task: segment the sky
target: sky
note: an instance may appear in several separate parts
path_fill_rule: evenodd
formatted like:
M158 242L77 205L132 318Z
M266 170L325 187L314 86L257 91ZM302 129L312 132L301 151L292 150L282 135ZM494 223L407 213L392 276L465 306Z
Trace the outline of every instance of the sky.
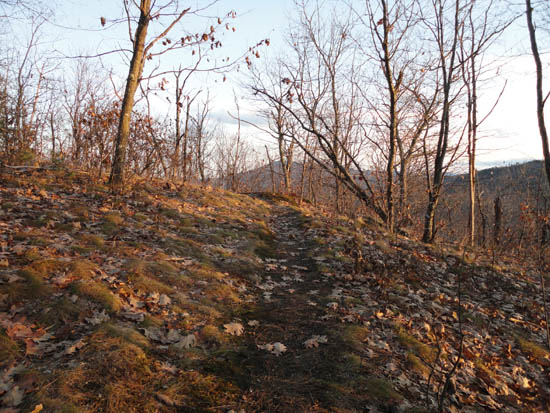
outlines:
M478 168L535 159L542 159L542 152L536 119L534 63L528 52L527 36L522 18L501 42L504 49L512 49L520 55L513 58L498 61L498 75L494 74L493 79L480 94L480 118L490 111L506 80L506 86L499 103L482 126L478 157ZM127 28L123 25L114 26L106 30L101 27L100 18L105 17L108 22L122 15L121 1L107 0L86 1L76 0L52 0L56 3L55 16L44 28L48 40L57 51L56 59L65 60L61 57L83 54L94 54L120 47L127 47ZM237 30L225 32L221 38L224 44L222 54L232 58L240 56L251 46L266 38L270 39L269 51L265 47L258 49L262 56L266 53L273 54L285 49L285 36L290 16L294 13L293 0L220 0L208 10L208 16L224 16L229 10L236 10L237 18L229 22ZM243 63L238 73L234 72L226 74L227 81L222 81L223 75L211 74L196 77L192 86L195 90L204 89L208 82L213 105L212 115L230 131L235 129L235 121L227 113L235 113L233 92L238 96L243 119L257 121L256 107L252 101L247 100L247 93L241 87L242 72L247 70ZM128 68L118 55L102 57L103 64L114 68L122 80ZM244 125L243 129L251 141L262 146L270 139L252 127ZM199 31L212 20L193 18L190 28ZM187 59L180 54L175 53L166 59ZM17 28L21 34L19 41L23 43L25 27ZM203 5L209 2L195 0L195 4L187 2L191 5ZM164 105L159 98L159 105Z

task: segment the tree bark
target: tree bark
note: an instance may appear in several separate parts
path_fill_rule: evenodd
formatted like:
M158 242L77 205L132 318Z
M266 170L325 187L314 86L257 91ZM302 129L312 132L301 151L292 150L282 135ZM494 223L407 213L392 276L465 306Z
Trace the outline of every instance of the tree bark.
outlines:
M151 0L141 0L140 7L140 17L136 31L135 36L133 53L123 99L115 147L115 153L113 161L109 183L113 189L120 188L124 181L124 172L128 142L130 131L131 116L135 98L135 93L139 84L143 69L145 57L144 52L148 26L150 21Z
M389 95L389 111L390 121L388 126L389 130L389 142L388 159L386 167L386 171L387 185L386 190L387 226L389 231L393 233L395 226L395 212L394 189L394 170L396 147L397 123L397 91L399 80L395 83L393 78L394 74L391 65L391 54L389 48L389 33L392 29L389 22L387 5L386 1L382 1L383 13L383 38L382 42L383 58L382 56L383 70Z
M543 96L543 70L537 43L534 23L532 14L534 9L531 5L531 0L526 0L526 13L529 35L533 57L535 61L536 71L536 84L537 106L537 117L540 135L542 142L545 167L546 172L549 185L550 185L550 154L547 129L545 124L544 111L546 100Z

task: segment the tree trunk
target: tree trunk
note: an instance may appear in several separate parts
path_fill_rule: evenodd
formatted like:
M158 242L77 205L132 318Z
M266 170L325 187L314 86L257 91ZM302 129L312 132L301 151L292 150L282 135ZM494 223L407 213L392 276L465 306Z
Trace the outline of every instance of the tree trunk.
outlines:
M277 191L276 185L275 182L275 173L273 165L273 162L270 156L269 151L267 145L265 145L266 153L266 154L268 161L270 171L272 188L271 192L274 193L278 192Z
M422 241L426 243L432 243L435 237L435 213L438 201L438 197L434 197L430 192L429 195L429 200L425 216L424 223L424 230L423 234Z
M535 33L535 29L532 16L533 9L530 0L526 0L526 14L529 34L532 52L535 61L536 69L536 83L537 105L537 115L539 130L542 142L545 168L549 185L550 183L550 154L547 129L545 123L544 112L545 100L543 96L543 77L542 66Z
M384 75L386 80L389 96L389 110L390 122L388 126L389 130L389 147L386 171L387 185L386 190L387 226L389 231L393 233L395 228L395 212L394 189L394 168L396 147L397 125L397 94L396 85L398 88L399 79L395 85L391 63L392 57L389 48L389 33L392 29L388 20L388 11L386 1L382 1L383 13L383 39L382 43L383 55L382 59Z
M493 242L495 247L500 244L501 231L502 221L502 205L501 201L500 196L497 196L494 201L494 221Z
M188 168L190 161L189 156L190 158L189 147L189 127L190 115L191 103L189 100L186 107L186 114L183 139L183 151L182 174L182 178L183 182L187 182L188 178Z
M122 187L124 180L124 172L126 161L126 154L130 132L131 116L135 98L135 93L139 84L143 69L145 56L144 55L145 42L147 34L148 25L150 21L151 0L141 0L140 7L140 17L135 35L133 53L123 99L115 147L115 153L113 161L109 183L113 189Z
M410 224L408 197L409 176L408 171L410 159L406 159L402 159L400 168L399 173L399 182L400 186L399 191L399 221L398 226Z

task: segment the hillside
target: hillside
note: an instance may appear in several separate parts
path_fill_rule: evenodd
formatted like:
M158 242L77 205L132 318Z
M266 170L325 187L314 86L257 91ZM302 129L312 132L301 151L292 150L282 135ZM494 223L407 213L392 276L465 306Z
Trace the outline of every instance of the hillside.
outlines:
M391 237L361 220L329 217L308 205L297 206L292 200L263 193L248 195L192 186L179 188L159 182L134 182L125 194L115 196L84 173L62 169L5 169L0 172L0 412L421 412L435 410L437 394L444 394L444 411L545 412L550 404L550 353L546 350L543 300L535 270L504 264L475 263L454 251L429 247L401 237Z
M480 186L480 190L492 197L497 194L507 197L513 194L522 193L525 197L529 194L534 194L538 191L548 192L548 188L545 175L543 161L536 160L523 163L496 167L480 170L477 174L478 183ZM450 175L447 180L451 187L467 187L468 183L468 174Z

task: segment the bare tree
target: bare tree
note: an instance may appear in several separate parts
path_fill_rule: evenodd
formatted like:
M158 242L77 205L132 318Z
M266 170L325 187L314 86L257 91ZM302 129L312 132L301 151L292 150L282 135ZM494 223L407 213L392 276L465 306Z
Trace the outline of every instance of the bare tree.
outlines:
M489 66L485 58L484 53L494 41L511 23L514 19L501 20L496 13L500 13L498 1L492 0L480 6L475 2L470 2L467 8L465 20L460 38L460 46L459 61L466 94L467 128L468 180L469 188L469 243L472 247L475 242L476 224L476 184L477 180L476 173L476 154L479 128L484 121L491 114L492 109L480 119L478 115L478 88L483 80L482 76L488 72L487 66ZM494 109L504 91L504 87L492 108Z
M436 52L438 56L437 77L442 92L441 109L437 137L437 144L433 158L432 168L429 167L428 154L425 150L428 200L424 221L423 242L430 243L434 241L436 230L435 214L443 186L444 177L449 164L446 160L448 153L451 130L451 108L457 97L453 92L453 87L459 78L456 73L459 68L457 64L459 39L463 23L463 13L464 3L459 0L452 2L445 0L432 0L433 11L433 19L425 19L425 26L431 34L436 45ZM439 85L436 89L439 94Z
M200 90L191 94L185 95L184 90L192 71L185 72L180 65L174 76L176 81L175 90L175 139L174 150L171 162L171 179L174 180L178 175L180 171L183 182L187 181L191 157L190 139L191 117L191 110L193 103L201 91ZM182 121L182 108L184 111L184 118ZM182 152L180 160L180 149ZM181 161L181 172L179 167ZM200 61L198 60L195 69Z
M544 97L543 86L543 69L536 34L536 26L533 17L533 12L534 8L532 4L531 0L526 0L526 14L530 43L532 52L535 63L536 71L536 85L537 107L537 116L539 131L542 143L545 167L547 177L550 185L550 153L547 128L546 128L544 112L545 105L550 94L549 92Z
M191 134L191 141L193 174L200 183L205 184L209 178L207 174L208 163L211 159L212 147L212 142L216 131L216 127L212 127L209 122L210 106L209 94L202 103L198 103L195 116L193 118L193 130Z
M259 110L260 115L267 120L268 128L261 128L256 125L253 125L273 138L277 145L277 150L279 159L279 163L284 185L284 192L288 193L292 192L292 171L296 146L296 135L295 131L296 125L295 121L288 115L284 107L276 101L270 99L264 94L255 94L261 98L261 102L265 104L266 107ZM252 80L251 89L257 89L268 90L270 94L276 97L278 101L283 101L286 93L286 84L280 80L284 78L284 62L280 59L265 62L263 74L254 69L251 72ZM274 167L270 161L270 166L273 166L273 174L277 173L279 167Z
M346 188L371 209L385 222L387 215L374 192L361 160L363 141L358 121L360 115L358 83L355 77L359 75L356 70L351 37L352 23L351 16L336 16L326 19L321 15L319 5L311 11L303 1L299 5L300 19L295 29L291 30L290 45L294 58L285 65L285 75L279 80L285 87L283 97L275 95L265 88L253 86L253 91L262 95L284 110L286 117L291 117L303 133L298 135L310 138L309 145L305 144L303 139L296 139L296 134L289 136L317 165L333 178L336 208L341 208L342 189ZM312 147L317 147L318 152L313 152Z
M8 163L22 160L22 157L30 157L38 142L39 130L43 121L41 114L42 107L41 103L46 93L46 79L52 68L43 57L38 47L41 30L44 21L41 17L31 20L29 36L22 51L12 50L3 63L2 87L3 85L2 98L3 104L1 108L4 112L2 116L2 134L0 138L0 143L5 159Z
M408 175L413 157L419 154L418 141L424 130L428 127L435 108L435 93L430 101L419 96L426 77L426 70L418 70L426 65L426 58L416 50L419 38L418 25L421 16L418 2L401 0L392 2L378 0L377 2L365 1L366 13L356 11L357 16L367 31L366 35L359 35L356 43L358 48L366 59L365 65L372 64L373 77L367 85L367 91L362 90L362 94L369 108L368 113L372 113L373 132L365 134L377 150L383 163L384 172L381 187L385 195L385 208L387 215L387 225L392 233L401 222L398 218L407 215L408 203ZM399 199L397 199L397 190L399 186Z
M215 0L203 7L192 11L190 7L182 9L177 0L168 0L161 2L149 0L140 0L139 5L135 2L124 1L129 34L132 45L131 59L121 109L120 120L116 140L114 157L109 181L113 188L121 187L124 180L124 171L132 111L138 86L142 78L145 62L161 55L169 51L190 47L198 47L204 43L209 43L212 49L220 47L221 43L214 35L216 30L213 24L207 32L191 34L187 32L182 36L178 36L179 40L173 41L167 36L187 14L195 14L208 8L217 1ZM148 29L152 21L158 22L159 31L148 37ZM134 31L132 27L135 20L134 15L134 5L139 15ZM222 25L222 19L217 18L217 25ZM234 11L227 15L234 18ZM158 72L155 76L162 76ZM105 24L105 18L101 24ZM195 54L196 50L191 53Z

